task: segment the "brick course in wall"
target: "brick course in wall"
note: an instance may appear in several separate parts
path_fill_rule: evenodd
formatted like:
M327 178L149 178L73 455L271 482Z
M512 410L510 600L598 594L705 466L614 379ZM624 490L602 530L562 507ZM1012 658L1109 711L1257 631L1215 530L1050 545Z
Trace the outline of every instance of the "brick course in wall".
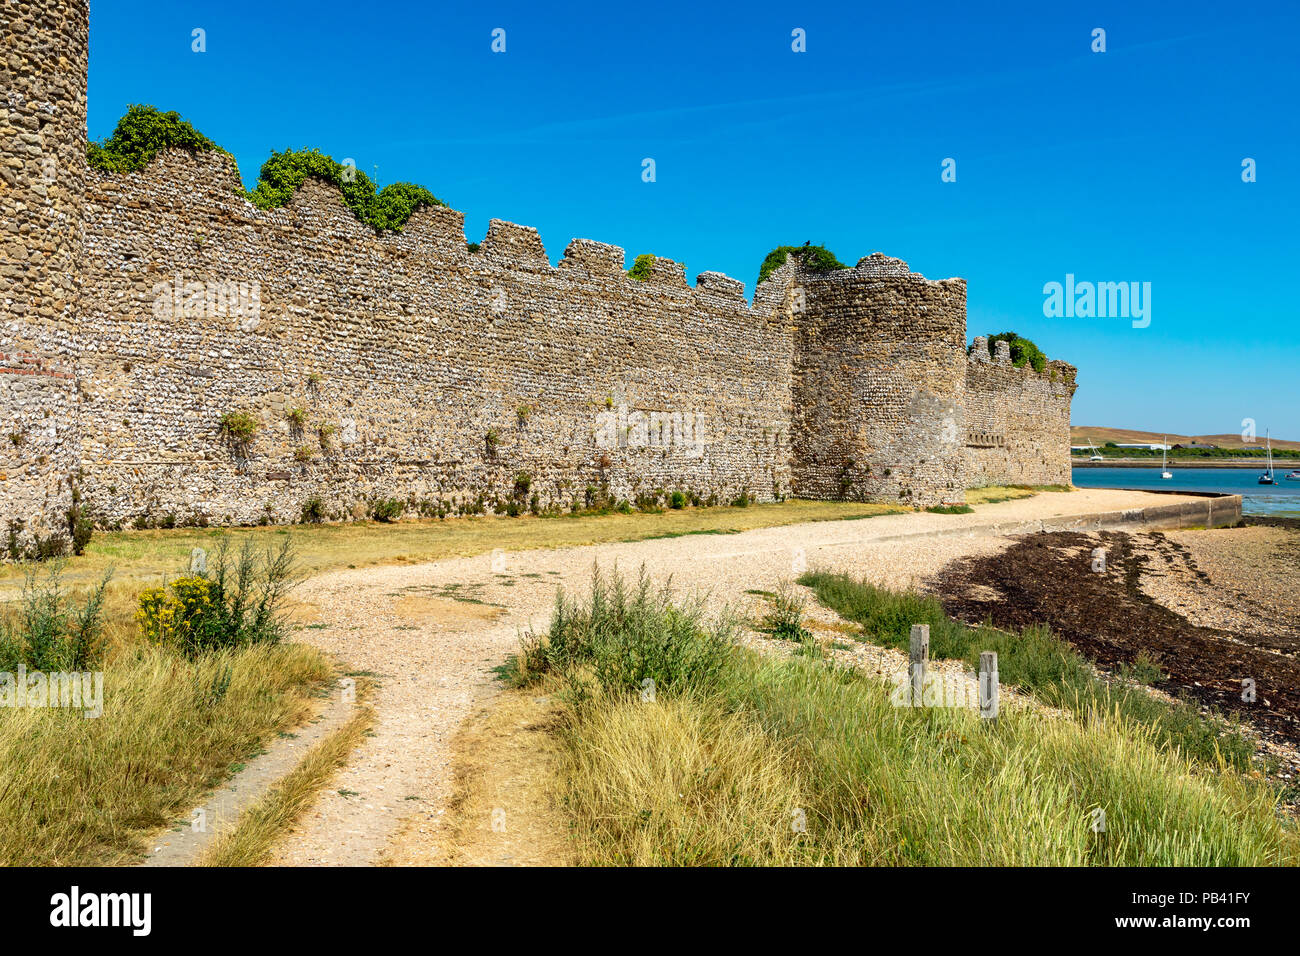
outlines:
M494 219L478 250L468 250L461 213L443 207L418 209L402 232L379 235L356 219L333 186L309 179L284 209L261 211L246 201L233 161L222 153L163 152L141 172L111 176L85 166L86 0L6 1L7 85L18 93L4 126L5 295L0 344L0 413L15 440L0 439L0 519L55 526L75 481L101 523L297 520L307 500L319 497L332 518L361 515L375 499L395 497L436 510L518 507L568 508L604 491L620 499L680 490L715 501L796 495L929 505L959 499L968 482L1028 475L1068 481L1068 388L965 355L965 283L927 280L898 260L875 253L848 270L812 274L795 255L745 300L741 282L707 271L690 287L680 264L659 257L645 282L629 279L620 248L575 238L554 267L536 230ZM258 428L246 442L222 430L228 413L251 415Z

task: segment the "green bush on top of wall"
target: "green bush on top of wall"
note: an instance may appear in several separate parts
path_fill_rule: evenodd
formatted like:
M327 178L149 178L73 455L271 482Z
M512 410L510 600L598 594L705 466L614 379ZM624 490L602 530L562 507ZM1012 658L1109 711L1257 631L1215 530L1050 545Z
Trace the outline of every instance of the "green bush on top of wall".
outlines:
M838 260L834 253L820 245L790 246L779 246L770 252L763 261L758 278L760 284L768 278L771 273L785 264L791 253L802 255L804 268L817 272L828 272L849 267Z
M652 275L656 257L651 254L642 254L637 256L631 269L627 270L627 275L632 279L638 281L645 281Z
M379 190L365 173L339 163L317 149L274 151L261 168L256 186L244 195L260 209L278 208L287 204L308 176L334 184L342 193L345 203L358 218L378 231L400 231L415 210L423 206L446 206L425 187L409 183L393 183ZM195 153L207 151L230 153L200 133L176 112L163 112L150 105L131 105L109 138L102 143L90 143L87 148L87 160L92 167L116 174L144 169L162 149L179 148Z
M1022 367L1028 363L1038 372L1042 372L1046 369L1047 357L1036 344L1012 331L1009 331L988 337L988 351L991 356L996 354L996 342L1003 339L1009 343L1011 358L1014 367Z
M227 152L218 145L200 133L176 112L163 112L152 106L133 104L119 121L112 135L101 143L90 142L87 147L87 161L92 167L115 173L138 171L148 165L160 150L171 148L185 149L193 153L209 151Z
M415 210L423 206L446 206L424 187L408 183L394 183L377 192L374 183L365 173L339 163L317 149L274 152L262 166L256 187L247 194L250 201L260 209L270 209L285 206L309 176L334 184L340 191L346 204L359 219L379 231L400 231Z

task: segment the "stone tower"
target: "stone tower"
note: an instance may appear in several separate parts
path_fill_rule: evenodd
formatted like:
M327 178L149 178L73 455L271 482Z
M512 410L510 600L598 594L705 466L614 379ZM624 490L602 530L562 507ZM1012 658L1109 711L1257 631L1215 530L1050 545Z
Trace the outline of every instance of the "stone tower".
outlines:
M11 522L21 522L22 538L61 530L79 458L76 417L75 336L79 302L78 268L83 232L82 206L85 174L89 0L0 0L0 269L0 502L0 535L7 536Z
M964 279L931 281L910 270L906 262L876 253L860 260L856 267L819 274L806 271L795 257L773 275L788 275L791 285L791 320L794 328L792 446L793 493L801 497L889 502L924 507L963 500L966 483L963 453L965 430L963 410L966 369L966 291Z

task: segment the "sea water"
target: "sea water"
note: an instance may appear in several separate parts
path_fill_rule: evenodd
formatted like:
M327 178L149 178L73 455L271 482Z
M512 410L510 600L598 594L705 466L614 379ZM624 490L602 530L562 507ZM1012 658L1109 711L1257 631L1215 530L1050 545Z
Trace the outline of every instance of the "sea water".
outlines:
M1077 467L1072 469L1074 486L1085 488L1122 488L1126 489L1212 492L1243 495L1243 514L1300 516L1300 481L1287 481L1284 475L1297 468L1297 462L1289 460L1284 467L1275 466L1276 485L1259 485L1257 479L1264 470L1263 464L1258 468L1194 468L1170 463L1171 479L1161 479L1159 464L1150 468L1116 467Z

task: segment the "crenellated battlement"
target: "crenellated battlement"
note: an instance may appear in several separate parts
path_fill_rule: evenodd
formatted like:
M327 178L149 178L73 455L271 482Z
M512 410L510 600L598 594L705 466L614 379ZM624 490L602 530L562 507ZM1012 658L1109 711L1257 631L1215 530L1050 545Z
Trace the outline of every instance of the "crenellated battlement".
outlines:
M494 218L476 252L468 251L463 213L445 206L423 206L416 210L401 231L377 234L349 209L340 191L331 183L308 177L295 192L291 201L281 209L262 210L243 198L243 189L234 157L217 151L196 153L175 149L162 151L141 171L119 175L91 169L86 199L107 208L118 204L134 208L175 203L178 195L193 197L196 207L202 200L242 211L248 221L286 230L301 228L329 231L341 238L384 244L441 261L462 261L525 272L546 272L553 270L542 239L537 229ZM555 269L580 272L590 276L626 276L626 254L623 248L591 240L573 238ZM641 285L691 289L682 266L670 259L656 256L651 274ZM744 284L720 273L708 273L712 293L723 286L739 288L743 297Z

